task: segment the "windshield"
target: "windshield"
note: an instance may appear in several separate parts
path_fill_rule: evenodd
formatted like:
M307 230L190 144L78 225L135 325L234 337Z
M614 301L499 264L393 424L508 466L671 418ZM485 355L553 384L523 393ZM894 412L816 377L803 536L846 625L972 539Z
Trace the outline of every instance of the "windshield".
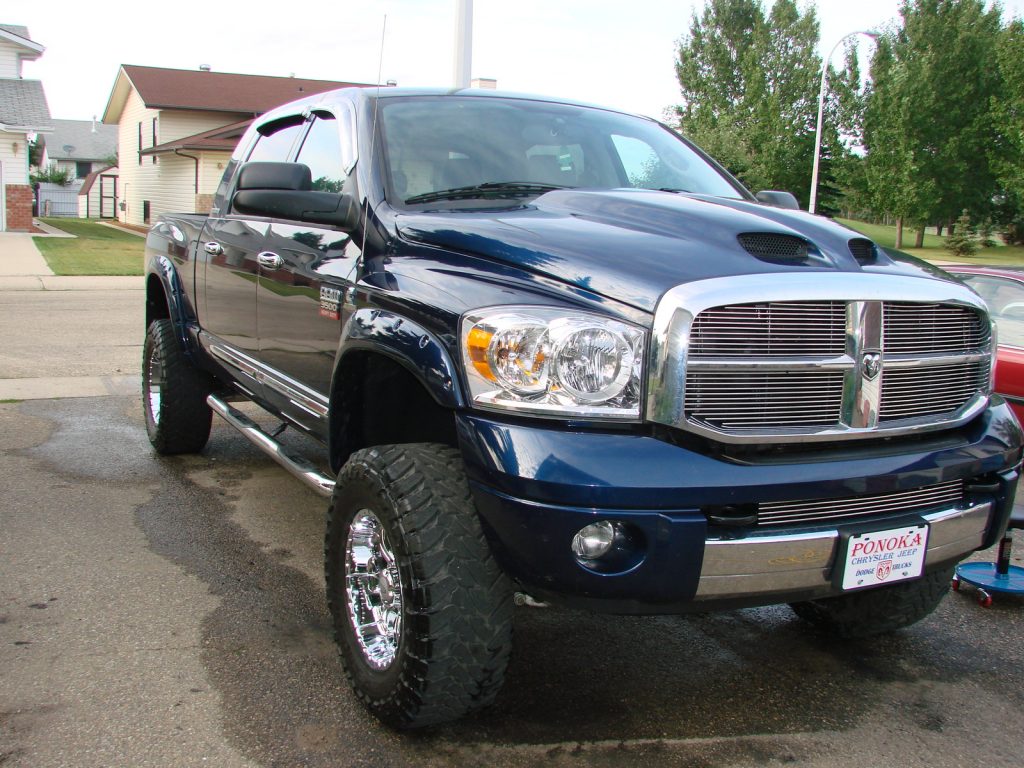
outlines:
M554 188L648 188L742 199L744 195L724 175L675 134L655 122L600 109L502 98L444 96L381 99L380 115L391 202L411 204L449 200L489 199L537 195Z

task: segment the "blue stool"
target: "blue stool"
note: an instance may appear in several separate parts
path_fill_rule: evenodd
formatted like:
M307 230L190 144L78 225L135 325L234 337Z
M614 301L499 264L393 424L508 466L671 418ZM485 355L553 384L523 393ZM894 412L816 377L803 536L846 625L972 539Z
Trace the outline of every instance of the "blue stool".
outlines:
M1024 594L1024 569L1010 564L1012 548L1012 528L1024 528L1024 509L1014 510L1006 532L999 545L996 563L985 563L975 562L962 564L956 567L952 585L953 590L959 590L961 583L967 583L978 588L978 603L985 608L991 606L993 601L992 593Z

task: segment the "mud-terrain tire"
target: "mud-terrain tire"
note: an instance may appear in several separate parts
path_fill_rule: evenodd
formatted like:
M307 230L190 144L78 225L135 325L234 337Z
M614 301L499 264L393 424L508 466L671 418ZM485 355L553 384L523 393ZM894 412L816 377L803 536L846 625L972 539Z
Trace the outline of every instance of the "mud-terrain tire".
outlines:
M146 427L150 441L158 453L166 455L199 452L208 441L211 428L212 412L205 400L213 387L213 380L208 374L194 366L184 353L176 336L172 322L166 319L153 320L147 330L142 359L142 396Z
M931 614L949 590L955 567L949 566L927 572L917 579L840 596L789 604L796 615L823 630L842 638L862 638L886 633L909 626Z
M325 570L328 602L345 673L358 698L378 719L395 728L410 729L453 720L492 703L501 686L511 648L513 593L511 583L494 561L473 504L458 450L430 443L373 447L354 453L340 471L328 513L325 541Z

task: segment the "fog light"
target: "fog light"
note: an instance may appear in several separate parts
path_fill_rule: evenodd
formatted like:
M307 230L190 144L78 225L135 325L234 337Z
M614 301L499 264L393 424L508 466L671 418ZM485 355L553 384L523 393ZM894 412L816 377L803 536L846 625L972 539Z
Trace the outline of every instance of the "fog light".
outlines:
M580 530L574 537L572 544L572 550L577 557L584 560L595 560L608 553L614 544L616 536L615 526L606 520L588 525Z

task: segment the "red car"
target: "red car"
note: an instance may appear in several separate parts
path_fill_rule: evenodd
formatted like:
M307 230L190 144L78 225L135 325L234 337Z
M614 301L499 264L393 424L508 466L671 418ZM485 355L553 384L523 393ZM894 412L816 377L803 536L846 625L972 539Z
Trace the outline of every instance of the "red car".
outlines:
M1024 268L995 266L955 266L943 267L946 271L962 280L980 295L988 304L997 328L997 339L998 343L995 388L1008 402L1020 421L1024 424Z

